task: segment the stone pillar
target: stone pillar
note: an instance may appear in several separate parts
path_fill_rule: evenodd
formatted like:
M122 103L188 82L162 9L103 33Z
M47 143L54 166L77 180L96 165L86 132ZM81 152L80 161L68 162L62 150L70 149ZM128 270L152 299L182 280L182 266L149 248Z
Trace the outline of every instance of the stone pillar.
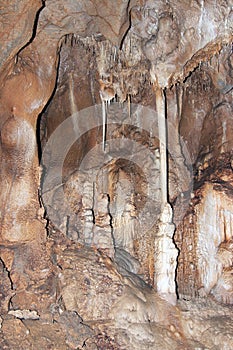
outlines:
M175 230L175 226L172 222L173 214L172 209L168 201L168 180L167 159L166 114L165 97L162 89L158 85L155 89L158 118L158 123L160 146L160 166L161 200L161 214L158 229L158 233L155 242L155 283L158 294L172 304L176 304L176 286L175 279L177 260L178 252L173 241L173 237Z

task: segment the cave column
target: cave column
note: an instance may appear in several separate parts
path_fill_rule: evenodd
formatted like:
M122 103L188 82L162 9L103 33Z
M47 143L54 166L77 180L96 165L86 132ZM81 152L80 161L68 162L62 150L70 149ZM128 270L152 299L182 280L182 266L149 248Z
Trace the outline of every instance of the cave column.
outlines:
M166 102L163 89L157 84L157 78L153 84L155 92L158 119L158 123L160 146L160 174L161 196L161 212L158 232L155 241L155 286L159 295L170 303L175 304L177 299L176 294L176 284L175 279L178 251L173 241L173 237L175 230L175 226L172 221L173 215L171 206L168 202L168 180L167 157L167 143L166 112Z

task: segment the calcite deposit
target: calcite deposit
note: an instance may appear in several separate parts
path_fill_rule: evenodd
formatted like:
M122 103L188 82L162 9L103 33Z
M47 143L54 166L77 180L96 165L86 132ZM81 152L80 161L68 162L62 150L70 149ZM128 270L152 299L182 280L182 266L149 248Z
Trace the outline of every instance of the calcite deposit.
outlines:
M2 0L0 6L0 151L1 157L0 180L0 349L35 349L174 350L228 350L233 348L233 172L233 4L232 0L170 0L64 1Z

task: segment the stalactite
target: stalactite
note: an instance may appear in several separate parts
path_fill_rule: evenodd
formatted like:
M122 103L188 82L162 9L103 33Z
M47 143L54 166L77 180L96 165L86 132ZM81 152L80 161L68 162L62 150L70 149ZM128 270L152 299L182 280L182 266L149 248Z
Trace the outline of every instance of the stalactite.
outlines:
M106 102L103 98L102 101L102 121L103 125L102 130L103 128L102 135L102 147L104 153L105 151L106 135L106 119L107 121L106 111L107 105L106 107Z
M128 103L128 114L130 120L131 117L131 99L129 93L128 95L128 99L127 97Z
M69 76L69 97L70 101L71 113L74 114L78 112L77 107L75 102L74 91L74 85L72 73L70 73Z
M100 80L100 95L102 103L102 119L103 125L102 142L102 146L103 152L105 152L106 136L107 115L107 109L111 102L115 97L115 92L111 84L108 86L104 84L102 80Z
M155 87L156 101L158 117L159 141L160 139L160 153L161 171L160 175L161 187L161 208L163 211L163 208L167 202L167 158L166 143L167 145L166 136L166 127L165 106L165 99L163 90L159 87Z
M178 119L181 120L182 108L182 103L183 99L184 89L182 85L183 84L176 84L176 95L177 109Z

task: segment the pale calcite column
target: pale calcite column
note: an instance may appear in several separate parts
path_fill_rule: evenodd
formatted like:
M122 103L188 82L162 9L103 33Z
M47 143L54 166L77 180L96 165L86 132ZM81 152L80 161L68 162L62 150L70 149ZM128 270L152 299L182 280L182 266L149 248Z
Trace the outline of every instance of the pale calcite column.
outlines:
M159 142L160 152L160 175L161 197L161 208L163 211L163 208L167 202L167 147L166 126L165 105L165 98L163 90L159 87L155 87L156 101L158 120Z
M158 123L160 146L160 173L161 195L161 213L158 232L155 241L155 285L159 295L170 303L175 304L177 299L176 292L176 284L175 279L178 251L173 241L173 237L175 229L175 226L172 222L173 215L171 206L168 202L168 181L167 158L167 150L166 109L164 91L156 84L157 79L154 84L158 118Z

